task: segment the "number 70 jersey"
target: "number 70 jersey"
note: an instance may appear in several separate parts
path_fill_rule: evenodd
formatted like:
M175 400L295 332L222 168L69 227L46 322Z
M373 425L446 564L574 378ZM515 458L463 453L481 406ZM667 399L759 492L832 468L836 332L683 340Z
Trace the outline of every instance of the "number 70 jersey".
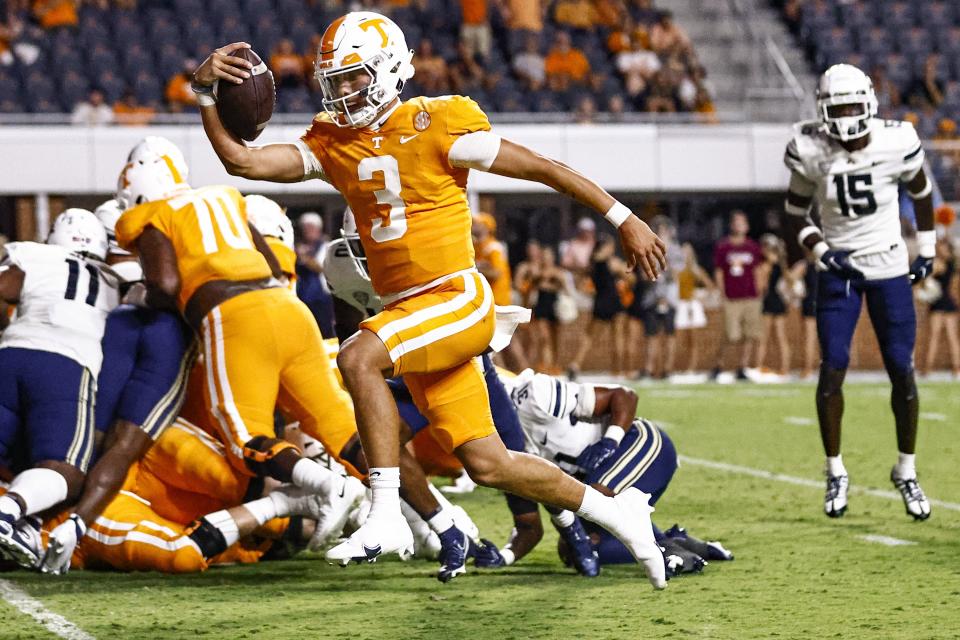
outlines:
M397 293L474 266L470 213L465 192L469 169L450 165L449 155L452 145L462 135L491 129L487 117L474 100L459 95L439 98L414 98L398 106L378 129L340 128L324 113L319 114L298 143L306 148L322 169L306 176L326 179L341 193L354 213L374 289L381 295Z
M72 359L88 369L95 378L98 374L102 363L101 343L107 316L119 303L119 278L104 268L102 263L87 259L60 246L28 242L14 242L6 245L7 255L3 263L17 266L25 274L15 318L0 337L0 348L19 348L57 353Z
M899 199L899 184L910 181L923 166L924 152L914 127L907 122L876 119L871 120L870 143L862 150L849 152L826 133L819 121L802 122L795 125L795 134L786 149L784 161L788 168L816 186L815 198L819 205L824 239L831 248L850 250L864 254L889 252L903 247L900 222ZM902 250L902 263L898 257L896 269L899 273L886 274L890 277L906 273L906 251Z

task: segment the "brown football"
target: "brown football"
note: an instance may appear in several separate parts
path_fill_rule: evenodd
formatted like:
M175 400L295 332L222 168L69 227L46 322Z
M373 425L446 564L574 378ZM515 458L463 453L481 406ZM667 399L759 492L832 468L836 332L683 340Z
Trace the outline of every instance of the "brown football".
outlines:
M227 129L244 140L251 141L256 139L271 118L276 100L275 86L272 73L267 66L252 49L242 48L229 54L245 59L253 65L250 77L239 84L228 81L219 81L217 89L217 107L220 118Z

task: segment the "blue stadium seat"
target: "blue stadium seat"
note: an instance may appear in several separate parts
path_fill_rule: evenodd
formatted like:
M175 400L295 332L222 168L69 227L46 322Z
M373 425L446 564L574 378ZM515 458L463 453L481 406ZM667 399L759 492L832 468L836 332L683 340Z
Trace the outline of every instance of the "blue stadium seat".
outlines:
M61 78L59 96L61 103L65 109L70 109L79 102L87 98L91 89L90 83L87 76L70 71Z
M168 43L161 46L154 56L154 65L160 77L167 78L180 71L186 56L184 52L177 46Z
M121 98L127 88L127 84L125 80L116 73L110 70L105 70L98 75L95 79L95 84L103 93L107 103L112 104Z
M14 94L0 94L0 113L9 114L22 113L27 111L26 107L21 103L18 96Z
M132 84L132 88L139 101L144 104L157 104L163 102L163 88L153 73L148 70L143 70L137 75Z
M29 111L33 113L45 114L64 113L70 112L51 97L32 98L28 100Z
M219 36L219 40L224 43L244 41L247 42L251 41L250 32L245 23L240 20L237 16L230 15L221 20L218 30Z
M38 71L32 71L25 77L24 87L26 95L33 101L44 99L54 100L56 92L54 84L51 78L45 73Z

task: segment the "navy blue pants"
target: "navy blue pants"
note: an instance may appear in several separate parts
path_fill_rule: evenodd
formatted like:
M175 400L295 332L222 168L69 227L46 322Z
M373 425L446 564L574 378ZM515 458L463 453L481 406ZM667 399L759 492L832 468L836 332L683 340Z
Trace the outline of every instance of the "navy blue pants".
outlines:
M522 427L509 394L497 375L496 369L489 357L484 355L482 360L492 416L497 432L507 449L520 452L524 451L525 442ZM409 426L414 436L430 424L416 406L401 376L386 380L396 401L401 419Z
M165 427L175 419L183 403L188 375L195 355L195 337L190 328L176 314L124 305L109 314L102 343L104 359L98 381L96 429L105 432L116 419L128 421L140 427L151 438L156 439Z
M65 462L86 473L94 449L94 409L96 390L96 382L90 371L71 358L55 353L31 349L13 348L1 348L0 353L0 459L9 460L14 457L14 443L24 448L25 456L17 455L30 467L41 461Z

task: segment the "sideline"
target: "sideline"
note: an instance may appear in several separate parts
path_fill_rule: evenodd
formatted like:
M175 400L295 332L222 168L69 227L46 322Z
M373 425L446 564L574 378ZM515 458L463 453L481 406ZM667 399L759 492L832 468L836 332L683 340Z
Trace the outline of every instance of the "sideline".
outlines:
M29 616L49 631L57 636L66 640L95 640L95 638L62 616L49 610L38 600L32 597L9 580L0 579L0 598L24 614Z

